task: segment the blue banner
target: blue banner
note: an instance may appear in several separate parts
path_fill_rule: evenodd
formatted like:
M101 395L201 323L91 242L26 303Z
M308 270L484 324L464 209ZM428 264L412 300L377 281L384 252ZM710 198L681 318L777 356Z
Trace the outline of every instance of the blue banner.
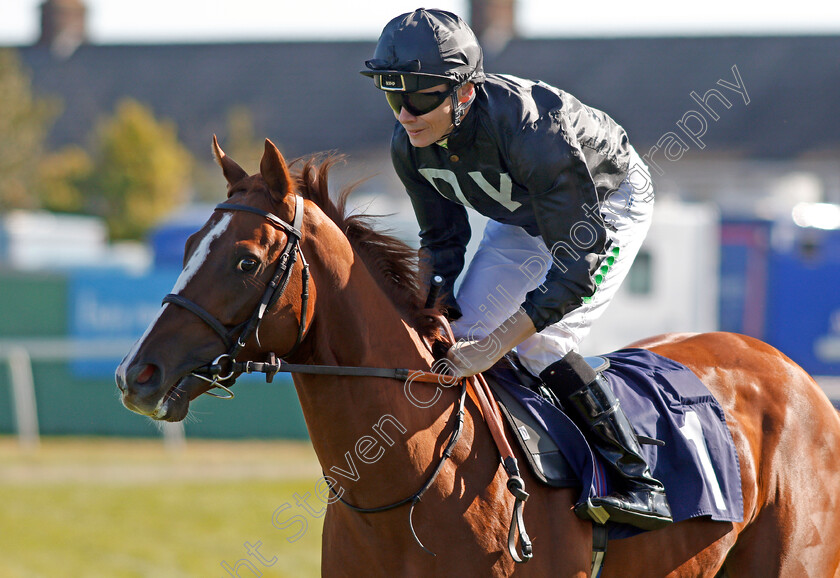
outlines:
M102 342L129 342L138 339L154 319L161 307L161 300L173 287L180 271L176 270L156 271L143 276L136 276L115 272L92 272L88 271L76 273L69 279L68 294L69 333L74 338ZM122 355L116 356L112 359L103 358L92 350L93 358L85 360L75 360L72 364L72 371L79 377L106 377L112 375Z

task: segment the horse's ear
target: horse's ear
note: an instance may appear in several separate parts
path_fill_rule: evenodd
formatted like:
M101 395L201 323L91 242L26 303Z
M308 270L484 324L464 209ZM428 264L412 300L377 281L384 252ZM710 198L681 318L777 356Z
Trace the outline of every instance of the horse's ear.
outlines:
M260 165L260 173L267 184L271 193L277 193L282 197L293 188L293 182L287 165L283 157L275 145L269 139L265 139L265 150Z
M217 163L221 166L224 175L228 183L228 190L236 183L248 176L247 172L243 169L232 159L226 155L219 145L216 135L214 133L213 138L213 153Z

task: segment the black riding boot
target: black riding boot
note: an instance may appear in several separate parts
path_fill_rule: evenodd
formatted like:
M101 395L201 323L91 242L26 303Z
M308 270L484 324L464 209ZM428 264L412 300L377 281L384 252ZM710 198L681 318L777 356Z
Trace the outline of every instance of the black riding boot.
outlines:
M540 377L561 401L573 420L587 435L594 448L619 476L616 491L605 497L593 498L576 506L575 511L580 517L604 523L604 510L613 522L629 524L647 530L664 527L673 521L663 484L653 477L641 452L640 444L632 427L605 378L597 375L579 354L572 352L542 371Z

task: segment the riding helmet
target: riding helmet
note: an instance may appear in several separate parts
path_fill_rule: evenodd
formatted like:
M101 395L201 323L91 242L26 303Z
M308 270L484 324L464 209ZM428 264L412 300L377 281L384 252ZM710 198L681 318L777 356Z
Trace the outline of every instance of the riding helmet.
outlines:
M373 78L377 87L384 90L413 92L434 86L443 82L457 86L469 81L477 84L484 81L483 60L482 50L473 31L461 18L452 13L436 9L421 9L395 17L384 28L374 52L374 57L365 63L367 68L360 73Z

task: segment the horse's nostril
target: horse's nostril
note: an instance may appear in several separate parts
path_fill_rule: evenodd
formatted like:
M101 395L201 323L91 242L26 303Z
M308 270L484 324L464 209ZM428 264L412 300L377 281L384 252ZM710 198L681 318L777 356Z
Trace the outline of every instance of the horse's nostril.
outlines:
M125 374L125 387L124 391L132 395L146 396L154 393L157 388L162 377L162 373L157 365L149 363L132 365Z
M136 375L135 382L139 385L147 384L146 383L153 378L156 370L155 366L151 364L146 364Z

